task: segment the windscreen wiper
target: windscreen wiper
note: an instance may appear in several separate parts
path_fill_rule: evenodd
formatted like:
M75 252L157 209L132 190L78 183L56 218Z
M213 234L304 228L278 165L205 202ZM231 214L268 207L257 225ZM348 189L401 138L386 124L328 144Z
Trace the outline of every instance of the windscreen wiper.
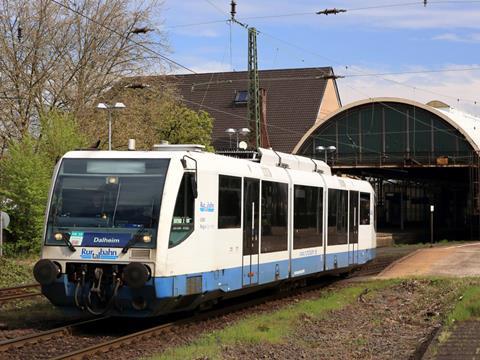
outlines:
M70 237L71 237L70 233L62 233L62 239L70 250L73 252L77 251L76 250L76 249L70 241Z
M124 254L128 252L129 248L133 246L138 240L139 239L139 235L144 231L145 227L144 223L139 230L135 233L122 250L123 255Z

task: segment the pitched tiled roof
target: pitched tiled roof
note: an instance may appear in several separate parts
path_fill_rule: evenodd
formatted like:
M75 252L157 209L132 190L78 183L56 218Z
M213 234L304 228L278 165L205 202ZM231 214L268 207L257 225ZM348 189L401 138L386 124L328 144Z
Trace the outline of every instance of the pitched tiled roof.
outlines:
M284 152L291 152L296 144L302 137L315 123L326 86L327 81L324 77L333 74L332 68L328 67L312 68L269 70L259 70L260 88L265 89L267 94L267 124L270 143L273 149ZM248 74L245 70L238 72L227 72L177 75L167 76L168 80L173 80L176 84L185 103L190 108L196 110L202 109L210 113L215 120L212 136L214 146L218 149L229 147L229 137L225 133L226 128L243 128L249 125L246 105L235 105L234 101L236 92L248 90ZM148 77L148 82L152 83L152 77ZM158 79L166 80L163 76Z

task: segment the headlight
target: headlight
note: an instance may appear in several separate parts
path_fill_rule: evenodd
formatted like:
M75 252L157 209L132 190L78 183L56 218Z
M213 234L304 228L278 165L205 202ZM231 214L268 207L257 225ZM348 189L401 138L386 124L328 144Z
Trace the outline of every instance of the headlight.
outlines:
M54 239L58 241L64 240L63 239L63 234L59 232L58 232L54 234Z
M108 184L113 185L118 184L118 177L114 176L110 176L106 177L106 184Z
M142 238L143 242L146 243L150 243L152 239L151 236L152 235L147 235L149 234L145 235Z

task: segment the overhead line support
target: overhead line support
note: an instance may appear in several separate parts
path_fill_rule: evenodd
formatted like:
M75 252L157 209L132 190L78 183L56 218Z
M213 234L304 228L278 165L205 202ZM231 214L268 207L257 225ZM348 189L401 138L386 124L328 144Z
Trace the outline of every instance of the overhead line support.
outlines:
M236 2L233 0L231 2L231 17L230 21L238 24L248 30L248 70L249 84L247 108L248 108L249 127L254 129L255 145L258 150L261 145L260 107L260 100L259 77L258 72L257 49L257 43L256 41L257 31L254 27L250 27L246 24L242 23L235 19L236 11Z
M338 9L335 8L331 9L327 9L320 11L316 12L316 14L321 15L328 15L332 14L335 15L341 13L347 12L347 10L345 9Z
M250 122L255 125L255 143L257 150L260 146L261 133L260 124L260 110L258 65L257 60L257 47L256 36L257 32L254 27L248 27L248 64L249 86L249 94L248 109Z

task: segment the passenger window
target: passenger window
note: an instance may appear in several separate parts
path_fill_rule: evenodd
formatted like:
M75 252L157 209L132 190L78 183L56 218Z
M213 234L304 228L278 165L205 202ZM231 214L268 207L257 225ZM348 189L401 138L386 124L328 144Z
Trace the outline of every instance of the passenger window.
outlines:
M345 190L329 189L328 194L328 245L339 245L348 243L347 223L348 209L348 191Z
M294 190L295 195L294 200L294 249L300 249L319 246L322 246L323 212L323 189L318 187L303 186L295 185Z
M262 197L261 207L262 211L261 222L261 252L266 253L280 251L288 250L287 227L288 197L288 184L265 181L262 181Z
M370 193L363 193L363 191L360 195L360 224L363 225L369 225L370 223Z
M241 178L229 176L219 175L218 207L218 229L231 228L241 228Z
M187 238L194 230L194 202L195 200L193 192L193 183L195 174L186 172L183 176L179 189L177 197L172 221L171 230L169 241L169 249L179 244Z

